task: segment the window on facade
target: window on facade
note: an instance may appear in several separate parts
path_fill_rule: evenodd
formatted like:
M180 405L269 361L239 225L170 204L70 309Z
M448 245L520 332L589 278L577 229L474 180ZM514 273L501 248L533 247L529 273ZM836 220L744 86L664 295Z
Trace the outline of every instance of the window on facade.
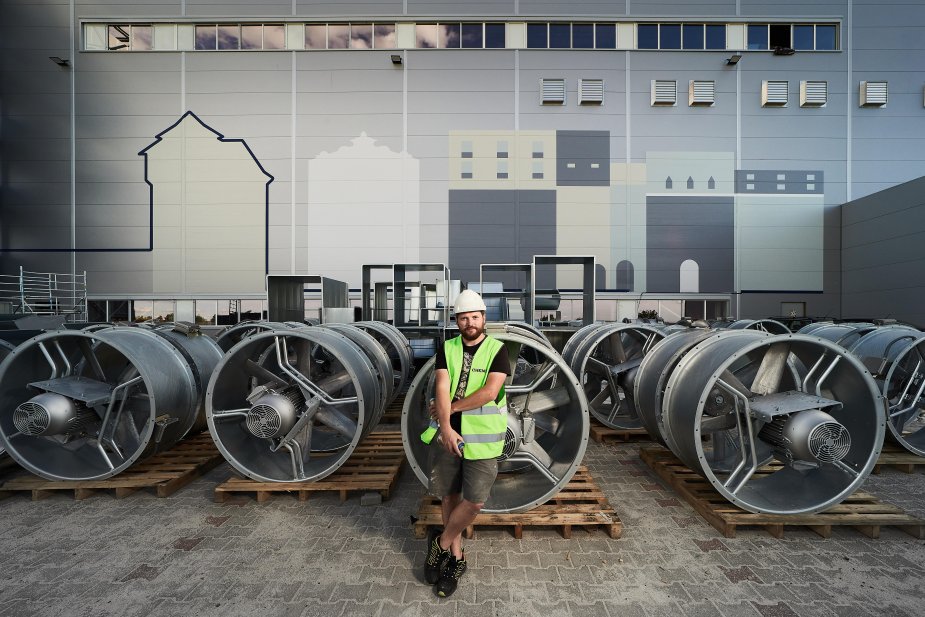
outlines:
M350 41L350 28L349 24L329 24L327 35L327 49L348 49Z
M326 41L327 37L327 26L324 24L308 24L305 28L305 49L326 49L327 47Z
M836 49L836 29L835 25L815 25L815 49L822 51L831 51Z
M108 50L131 50L131 25L110 25L108 28Z
M783 48L792 48L791 33L792 24L771 24L769 27L769 45L770 49Z
M475 24L471 23L463 23L461 26L461 48L483 48L483 24L479 23Z
M595 47L599 49L616 49L616 28L615 24L595 24Z
M87 301L87 318L89 322L103 322L107 321L106 316L106 300L101 301Z
M669 175L666 179L665 184L665 188L668 189L672 189L673 185L673 183L672 179Z
M704 24L685 24L682 26L683 44L683 49L704 49Z
M726 26L722 24L718 25L711 25L707 24L705 28L705 48L711 50L721 50L726 48Z
M218 300L217 313L216 317L217 325L232 325L238 323L238 316L236 302L229 300Z
M464 160L461 164L460 171L461 169L460 177L463 179L473 179L473 166L471 160Z
M548 24L544 23L527 23L527 48L548 48Z
M485 48L504 48L506 39L505 34L505 23L485 23Z
M714 177L711 176L708 180L708 189L712 189L711 190L716 188L716 183Z
M108 318L110 322L129 322L129 301L125 300L110 300L108 303L108 312L109 310Z
M659 27L659 49L681 49L681 24L661 24Z
M543 170L543 164L541 160L534 160L532 168L532 179L543 179L544 175Z
M537 159L544 158L544 152L543 143L540 141L534 141L532 147L532 158Z
M814 50L814 27L811 25L794 25L793 30L793 36L792 47L796 50Z
M373 28L372 24L351 24L350 29L350 41L349 48L354 49L371 49L373 46Z
M153 303L152 313L154 321L167 322L173 321L175 317L175 302L171 300L155 300Z
M508 163L505 159L497 162L497 171L496 175L497 179L506 179L509 177L508 170Z
M194 46L196 50L216 50L216 25L195 25L195 42Z
M768 26L765 24L758 25L750 24L747 29L747 48L750 50L768 50Z
M240 314L242 320L257 320L266 319L266 301L262 300L242 300L240 303Z
M549 48L563 49L567 49L571 47L571 25L567 23L549 23Z
M439 39L439 26L436 24L417 24L415 27L415 36L416 40L415 45L418 48L437 48Z
M235 50L240 49L240 26L236 24L232 25L219 25L217 28L217 42L219 50Z
M637 24L637 49L658 49L658 24Z
M687 180L687 189L694 189L694 181L692 177L689 177Z
M509 158L509 149L507 141L498 141L497 146L496 152L497 158Z
M263 45L263 25L241 25L241 49L248 50L262 49Z
M286 45L285 32L285 26L282 24L267 24L263 26L263 49L284 49Z
M572 24L572 48L581 49L585 49L594 48L594 24L577 24Z
M460 24L456 23L452 24L440 24L439 31L439 48L460 48L461 42Z
M135 300L132 304L132 321L137 322L135 323L150 321L153 317L153 302L149 300Z
M374 26L374 47L377 49L394 49L396 45L395 24L378 24Z
M473 147L471 141L461 141L461 158L473 158Z
M148 25L110 25L108 28L108 50L117 51L123 50L128 51L147 51L153 49L153 34L152 27Z
M218 302L215 300L197 300L195 306L195 320L196 324L205 325L216 325L217 310Z

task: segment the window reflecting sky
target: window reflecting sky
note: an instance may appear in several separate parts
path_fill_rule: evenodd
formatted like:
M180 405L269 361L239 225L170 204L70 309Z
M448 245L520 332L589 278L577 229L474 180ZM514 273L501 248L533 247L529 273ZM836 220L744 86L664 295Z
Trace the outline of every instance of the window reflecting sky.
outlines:
M285 27L281 24L268 24L264 26L263 34L264 36L264 49L281 49L285 48Z
M218 49L223 50L236 50L240 48L240 27L237 25L218 25L218 35L217 39L218 43Z
M460 48L460 26L457 22L453 24L440 24L439 31L439 47L444 48Z
M241 25L241 49L262 49L262 45L263 29L262 25Z
M396 40L395 29L395 24L377 24L374 29L375 31L375 36L374 47L378 49L394 49Z
M305 26L305 49L326 49L326 33L327 27L323 24L310 24Z
M328 24L328 49L346 49L349 47L350 35L350 26L347 24Z
M373 45L373 28L372 24L351 24L350 29L351 34L350 43L350 49L372 49Z
M415 26L416 40L416 48L437 48L439 40L438 31L439 26L436 24L419 24Z
M216 26L212 25L197 25L195 28L195 50L212 50L216 49Z
M153 49L153 35L151 26L132 26L132 50L145 51Z

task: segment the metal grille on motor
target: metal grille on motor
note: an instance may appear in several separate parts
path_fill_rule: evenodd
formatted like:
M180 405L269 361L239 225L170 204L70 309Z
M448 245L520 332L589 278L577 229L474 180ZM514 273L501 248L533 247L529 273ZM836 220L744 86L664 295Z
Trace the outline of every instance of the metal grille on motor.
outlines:
M278 393L270 391L256 400L248 412L246 420L247 428L254 436L262 438L270 438L281 437L291 429L299 414L304 409L305 399L298 387L290 387Z
M43 406L33 402L28 401L19 405L15 410L13 416L13 423L17 431L25 435L34 436L43 434L48 428L50 424L50 416L47 410Z
M851 437L846 428L837 422L832 422L819 425L812 430L808 439L811 452L820 462L829 463L839 461L847 455L851 447Z
M518 449L520 440L514 433L510 427L508 427L505 433L504 444L502 452L498 460L505 460L514 454Z
M255 436L263 438L269 438L277 435L281 425L281 419L277 410L269 405L257 404L248 411L246 423L249 431Z

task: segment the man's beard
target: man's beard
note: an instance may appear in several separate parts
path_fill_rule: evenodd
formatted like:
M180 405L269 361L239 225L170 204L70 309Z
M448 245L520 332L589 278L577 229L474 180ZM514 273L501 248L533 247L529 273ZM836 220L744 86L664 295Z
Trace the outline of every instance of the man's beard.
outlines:
M468 328L461 330L461 335L464 341L474 341L478 339L485 331L483 326L483 328L475 328L476 332L474 335L470 336L468 333Z

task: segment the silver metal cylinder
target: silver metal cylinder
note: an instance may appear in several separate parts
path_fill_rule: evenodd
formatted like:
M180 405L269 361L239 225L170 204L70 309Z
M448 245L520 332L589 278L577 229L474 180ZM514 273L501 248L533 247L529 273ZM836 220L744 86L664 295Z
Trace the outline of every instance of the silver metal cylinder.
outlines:
M39 335L22 344L0 364L0 443L18 463L31 472L51 480L91 480L111 477L130 467L134 462L159 450L168 449L183 437L196 422L199 395L193 369L176 347L150 330L132 327L114 327L91 332L62 330ZM30 404L45 407L49 414L48 425L43 431L21 430L40 417L37 407L26 411Z
M508 427L504 452L498 476L482 511L489 513L522 512L546 502L566 485L580 465L588 440L588 422L587 401L576 378L559 354L549 346L523 334L497 329L490 334L506 344L512 365L517 367L506 388L508 407ZM406 396L401 420L402 436L406 455L417 477L426 487L429 483L431 446L421 442L421 434L430 422L429 404L434 397L434 360L432 357L417 374Z
M212 375L206 394L206 412L209 428L219 450L232 466L244 475L260 481L294 482L319 480L334 472L350 457L357 445L375 426L382 413L383 396L377 370L367 353L349 338L330 328L308 327L295 330L270 330L245 338L227 352Z
M887 437L907 450L920 456L925 456L925 333L906 326L884 326L870 332L858 339L849 349L873 375L887 403Z
M580 381L589 404L589 413L606 426L616 429L635 429L643 427L635 400L634 386L639 366L643 359L665 336L660 328L648 325L608 323L581 332L580 341L569 348L570 368Z
M803 335L769 335L763 332L745 330L742 336L705 339L686 353L671 373L664 391L663 412L665 428L673 437L676 455L690 468L703 474L724 497L748 511L781 514L816 513L835 505L856 490L867 477L879 457L884 433L883 401L869 372L845 349L825 339ZM825 412L838 428L833 442L832 434L822 435L824 443L837 448L839 440L850 438L850 450L827 461L817 455L811 456L814 446L807 442L818 435L814 431L835 429L812 410ZM803 446L791 444L788 457L772 435L773 426L761 437L765 426L784 420L804 442ZM781 466L767 466L776 459Z

